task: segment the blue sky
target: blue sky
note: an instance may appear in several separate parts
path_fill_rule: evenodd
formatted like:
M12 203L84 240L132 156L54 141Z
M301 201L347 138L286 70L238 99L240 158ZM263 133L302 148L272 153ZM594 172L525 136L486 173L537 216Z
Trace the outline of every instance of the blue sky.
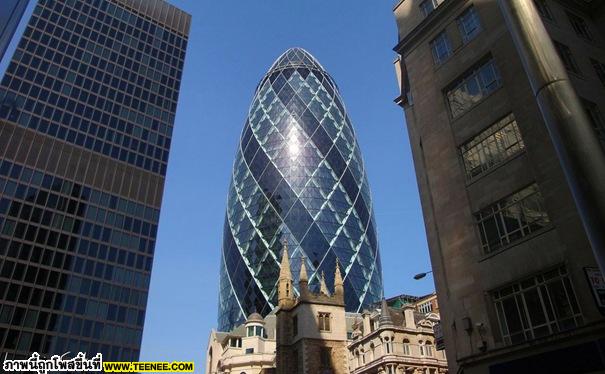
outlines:
M234 2L215 1L172 0L171 2L192 14L193 20L167 176L142 348L141 360L195 360L199 373L203 371L205 350L210 329L216 326L219 258L230 174L237 144L256 85L275 59L288 47L303 47L316 57L337 82L355 128L365 161L373 196L382 258L385 294L391 296L401 293L424 294L433 291L432 277L414 282L413 275L430 267L414 169L402 110L392 102L398 93L393 64L397 32L392 10L393 1L259 0Z
M225 210L231 170L237 144L256 85L273 62L287 47L303 47L315 56L337 82L361 146L372 191L382 260L386 297L404 293L422 295L434 290L432 277L415 282L412 275L430 268L416 181L403 112L393 101L398 94L393 62L395 55L391 48L397 43L397 32L392 10L394 1L275 0L221 1L211 0L169 0L193 15L192 25L164 195L142 346L141 361L182 360L196 362L196 372L203 372L206 345L210 330L216 326L220 253ZM11 55L16 45L14 41L7 54ZM4 59L0 71L4 71L8 62Z

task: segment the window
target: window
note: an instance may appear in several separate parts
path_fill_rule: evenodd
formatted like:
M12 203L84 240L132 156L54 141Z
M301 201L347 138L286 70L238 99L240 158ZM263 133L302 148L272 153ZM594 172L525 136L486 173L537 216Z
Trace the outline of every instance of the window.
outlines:
M410 345L410 341L408 339L404 339L403 342L403 354L406 355L411 355Z
M534 3L540 15L544 18L549 20L553 20L552 14L546 2L546 0L534 0Z
M440 4L444 0L426 0L419 4L419 6L421 11L425 17L427 16L435 10Z
M489 60L481 65L466 72L463 76L453 83L452 88L448 89L446 94L450 109L453 118L460 116L502 85L499 73L494 60L490 58Z
M431 342L430 341L426 341L424 347L424 351L426 356L431 357L433 356L433 347Z
M259 336L264 337L264 328L261 326L248 326L247 329L247 335L248 337L255 336Z
M330 368L331 368L331 354L332 349L329 347L321 347L320 349L320 353L321 367L325 369Z
M433 310L433 306L431 301L427 301L419 305L418 308L419 312L422 313L426 314L431 312Z
M385 354L389 354L392 353L393 349L392 348L392 340L388 337L384 337L383 343L384 345Z
M230 338L229 342L229 346L231 347L240 348L242 347L242 339L240 338Z
M498 319L505 344L513 344L574 328L582 323L582 316L570 281L565 266L524 280L492 292Z
M294 316L292 322L292 327L293 325L292 332L293 332L292 334L294 338L298 333L298 317L296 316Z
M461 147L462 156L467 176L469 179L480 175L498 165L511 156L516 154L525 148L520 132L513 114L511 113L505 117L489 127L473 138Z
M330 313L319 312L318 317L318 322L319 330L322 331L330 331Z
M574 73L579 74L580 72L572 53L569 47L559 42L553 40L556 49L564 65L567 70Z
M245 350L245 354L253 354L254 352L254 348L246 348Z
M572 26L577 35L585 39L592 41L593 39L588 26L585 19L570 12L566 12Z
M459 30L460 30L463 41L466 44L476 36L481 30L478 14L473 6L472 6L467 9L458 17L457 21Z
M419 351L421 356L424 356L425 354L425 348L424 343L423 341L419 341Z
M591 58L590 60L597 75L604 87L605 85L605 64Z
M430 43L435 64L440 64L446 60L452 53L452 49L446 32L443 31Z
M493 252L530 234L541 229L550 223L549 217L544 209L542 196L536 184L533 184L499 201L475 214L478 224L482 243L485 253Z
M588 100L581 98L582 105L583 105L585 110L598 138L602 146L605 150L605 120L599 110L596 104Z

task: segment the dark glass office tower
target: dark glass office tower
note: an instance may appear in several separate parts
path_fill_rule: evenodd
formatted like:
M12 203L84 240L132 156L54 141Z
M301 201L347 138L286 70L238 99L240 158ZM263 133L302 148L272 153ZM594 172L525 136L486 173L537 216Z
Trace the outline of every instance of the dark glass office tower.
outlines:
M0 351L11 357L25 357L34 351L46 354L73 352L104 353L104 360L136 360L139 355L161 200L190 23L190 15L160 0L40 0L37 5L0 86L0 301Z
M13 36L27 6L29 0L3 0L0 3L0 59L1 61L7 48Z
M326 282L331 290L337 258L344 275L346 310L356 312L381 299L383 294L381 267L369 186L359 146L352 126L335 83L315 58L303 49L293 48L281 55L258 85L237 149L228 201L221 261L218 322L220 331L228 331L252 312L267 314L277 305L277 286L283 241L287 242L293 275L296 284L301 262L305 258L311 288L318 289L320 276L325 272Z

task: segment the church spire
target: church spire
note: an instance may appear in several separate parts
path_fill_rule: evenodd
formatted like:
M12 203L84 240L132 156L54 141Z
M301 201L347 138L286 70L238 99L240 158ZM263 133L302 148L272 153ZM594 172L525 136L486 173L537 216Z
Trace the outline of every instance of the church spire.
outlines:
M299 277L299 291L301 299L305 299L308 295L309 294L308 289L308 277L305 264L306 260L307 259L303 256L301 259L301 265Z
M279 277L278 282L278 305L283 307L291 305L294 300L294 294L292 276L289 259L288 249L286 240L284 240L283 245L284 247L282 253L281 265Z
M330 296L325 280L325 275L323 271L321 276L320 283L320 293L326 295L326 296Z
M344 284L341 273L340 268L340 264L338 258L336 258L335 274L334 279L334 291L335 295L342 296L344 297Z

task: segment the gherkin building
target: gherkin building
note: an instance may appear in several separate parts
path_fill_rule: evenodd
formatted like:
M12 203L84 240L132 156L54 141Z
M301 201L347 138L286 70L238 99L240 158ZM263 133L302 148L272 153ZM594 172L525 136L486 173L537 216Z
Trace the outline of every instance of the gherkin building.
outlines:
M220 268L218 326L220 331L229 331L254 311L266 316L277 304L277 285L282 249L286 241L295 285L302 260L306 265L311 289L318 290L320 277L324 274L328 288L332 289L335 266L338 259L344 277L346 310L356 312L380 300L383 295L382 275L371 195L359 146L352 125L334 81L313 56L303 49L293 47L281 55L258 84L237 149L229 191Z

